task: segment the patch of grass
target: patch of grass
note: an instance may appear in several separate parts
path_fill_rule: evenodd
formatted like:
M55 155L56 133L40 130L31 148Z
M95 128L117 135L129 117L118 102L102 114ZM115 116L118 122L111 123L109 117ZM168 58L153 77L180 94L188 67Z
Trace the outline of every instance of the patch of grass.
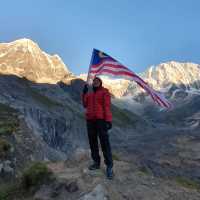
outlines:
M61 103L57 102L42 94L38 91L32 87L31 86L31 82L27 79L24 77L18 80L20 84L23 84L21 85L25 86L26 90L28 96L30 96L35 100L43 105L47 107L52 108L59 106L64 106Z
M0 186L0 200L12 200L16 198L16 197L20 197L23 196L23 192L24 193L22 189L20 184L16 181L9 183L5 183L1 185Z
M112 156L113 160L120 161L120 160L119 156L115 153L113 153Z
M152 175L151 171L147 168L147 167L143 166L139 168L139 173L142 175Z
M195 189L200 190L200 183L197 182L188 178L182 177L176 177L175 179L176 183L177 183L182 186L186 188L193 189Z
M13 119L9 118L10 119L3 119L5 120L0 119L0 135L11 134L17 130L19 123L18 125L18 121L17 119Z
M84 114L78 110L77 109L77 108L70 105L64 105L64 110L68 112L69 111L73 113L78 115L80 117L84 117Z
M28 189L32 188L33 187L37 187L46 182L50 180L51 180L52 176L52 172L50 171L45 163L39 162L34 162L36 163L32 163L23 173L22 178L22 184L23 188Z
M11 144L9 143L4 139L0 138L0 158L2 158L6 156L6 155L9 151L11 147Z
M136 125L136 124L140 119L140 117L129 111L124 109L119 108L114 105L112 105L111 108L113 116L113 119L114 123L115 123L120 126L132 126L132 127Z
M16 110L7 105L0 103L0 113L12 113L16 112Z
M38 101L45 106L52 108L55 107L60 106L64 106L60 103L52 100L48 97L39 93L39 92L34 89L30 87L29 86L28 90L27 90L29 95L34 99Z
M0 137L1 135L10 134L16 131L19 125L19 121L16 114L17 112L16 110L6 105L0 103Z
M25 197L29 197L32 196L35 191L44 183L47 183L54 180L53 179L52 172L48 169L46 163L40 162L37 162L30 164L30 166L26 168L20 177L9 183L4 183L0 185L0 200L4 200L23 199L28 199Z

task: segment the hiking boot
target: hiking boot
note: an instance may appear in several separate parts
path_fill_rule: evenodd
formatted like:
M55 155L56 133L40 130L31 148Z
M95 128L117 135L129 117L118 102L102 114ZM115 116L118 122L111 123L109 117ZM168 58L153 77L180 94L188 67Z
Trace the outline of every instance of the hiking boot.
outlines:
M114 173L113 172L113 168L111 167L107 167L106 171L106 175L108 179L113 179Z
M100 169L100 164L96 163L94 163L87 168L90 170L95 170Z

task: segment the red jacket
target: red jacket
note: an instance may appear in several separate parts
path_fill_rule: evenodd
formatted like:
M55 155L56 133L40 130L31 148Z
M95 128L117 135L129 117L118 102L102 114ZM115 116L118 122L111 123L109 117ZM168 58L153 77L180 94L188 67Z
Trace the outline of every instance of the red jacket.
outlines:
M95 92L90 92L84 95L83 93L82 97L82 101L83 105L86 109L86 119L88 120L103 119L110 122L112 121L111 104L111 98L108 89L101 87Z

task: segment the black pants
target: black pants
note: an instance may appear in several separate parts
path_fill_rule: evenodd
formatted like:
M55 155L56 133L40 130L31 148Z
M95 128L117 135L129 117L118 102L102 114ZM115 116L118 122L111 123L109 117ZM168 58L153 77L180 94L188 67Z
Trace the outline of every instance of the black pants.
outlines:
M104 158L104 161L107 166L111 167L113 166L113 162L112 157L111 148L109 140L109 136L107 132L106 125L104 120L98 119L100 120L93 121L87 120L87 124L88 136L91 152L91 156L95 163L100 164L99 148L98 143L98 136L100 141L100 142Z

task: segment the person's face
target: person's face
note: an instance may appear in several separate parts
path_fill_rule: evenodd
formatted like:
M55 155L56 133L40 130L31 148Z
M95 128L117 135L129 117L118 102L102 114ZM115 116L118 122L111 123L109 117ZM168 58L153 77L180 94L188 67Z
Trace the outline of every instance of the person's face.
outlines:
M100 80L96 78L93 80L93 87L99 87L101 84Z

